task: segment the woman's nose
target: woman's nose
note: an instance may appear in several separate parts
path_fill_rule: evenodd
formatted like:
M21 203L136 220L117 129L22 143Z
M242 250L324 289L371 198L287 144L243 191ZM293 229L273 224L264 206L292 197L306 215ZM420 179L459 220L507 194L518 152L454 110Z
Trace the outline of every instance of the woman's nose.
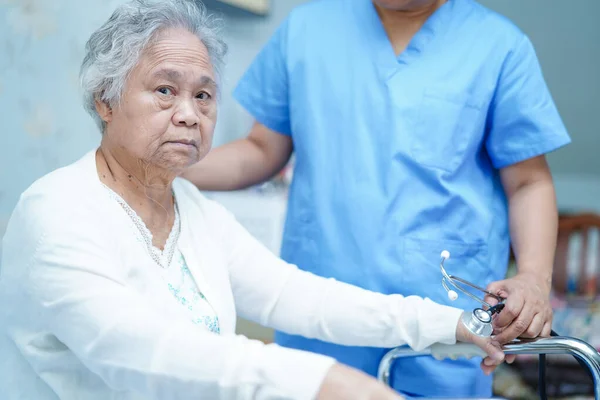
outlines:
M187 99L185 100L181 100L173 117L174 119L174 124L182 126L193 127L199 123L199 119L196 108L192 99Z

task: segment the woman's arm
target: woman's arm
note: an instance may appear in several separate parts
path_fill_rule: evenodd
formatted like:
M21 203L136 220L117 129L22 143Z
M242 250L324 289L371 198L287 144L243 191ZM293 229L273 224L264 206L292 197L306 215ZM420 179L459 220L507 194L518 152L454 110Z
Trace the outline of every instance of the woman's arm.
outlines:
M457 325L462 311L414 296L386 295L369 291L331 279L325 279L303 271L279 259L263 246L238 224L230 213L215 203L211 203L212 207L209 213L214 219L211 225L221 227L219 239L225 247L224 252L228 255L231 281L239 315L267 326L290 333L344 345L391 347L407 344L415 349L421 349L437 342L450 344L455 343Z
M14 215L5 237L0 292L3 301L15 304L11 315L0 326L18 344L24 332L31 332L32 321L68 347L88 369L95 373L113 390L131 390L148 399L176 398L181 399L203 398L218 399L310 399L316 396L334 361L324 356L268 345L239 336L219 336L202 329L187 321L159 312L124 281L115 248L111 248L110 239L92 234L89 230L97 221L89 221L89 217L66 205L32 210L35 206L29 204ZM33 369L39 368L31 358Z
M417 351L436 343L453 344L457 341L471 342L483 349L489 355L481 363L483 371L487 374L491 373L505 358L499 344L490 338L481 338L470 333L460 321L462 310L442 305L416 296L386 295L369 291L331 279L326 279L304 271L281 260L263 246L244 229L226 209L214 202L206 201L207 214L212 218L210 225L216 229L216 235L229 261L230 278L239 316L288 333L338 344L353 346L394 347L406 344Z

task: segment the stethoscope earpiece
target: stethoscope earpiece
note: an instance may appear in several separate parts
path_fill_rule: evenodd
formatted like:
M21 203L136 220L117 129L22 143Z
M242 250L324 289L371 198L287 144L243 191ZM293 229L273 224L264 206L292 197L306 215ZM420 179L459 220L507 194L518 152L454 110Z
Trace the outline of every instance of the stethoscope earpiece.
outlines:
M447 292L448 297L450 301L455 301L458 297L458 292L450 288L449 285L486 307L488 309L477 308L471 313L465 313L461 319L464 325L475 335L487 337L492 334L492 315L501 311L504 306L503 301L506 300L470 282L455 276L449 275L444 268L444 263L450 256L449 251L445 250L441 252L440 268L442 275L442 285ZM468 291L457 283L465 285L482 292L489 296L494 297L499 303L494 306L488 303L483 299L477 297L472 293Z
M458 297L458 293L453 290L449 290L447 294L448 294L448 298L452 301L455 301Z

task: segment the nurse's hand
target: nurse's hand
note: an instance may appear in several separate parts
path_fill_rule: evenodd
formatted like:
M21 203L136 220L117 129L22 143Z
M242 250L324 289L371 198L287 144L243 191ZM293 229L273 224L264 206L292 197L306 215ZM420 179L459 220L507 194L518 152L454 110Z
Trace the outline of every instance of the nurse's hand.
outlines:
M341 364L334 364L326 376L317 397L317 400L398 400L405 399L394 391L382 383L362 372Z
M515 277L492 283L486 289L506 299L504 308L493 320L495 338L502 344L509 342L519 337L526 338L546 337L550 336L553 314L550 302L550 288L544 280L531 273L518 273ZM487 297L486 301L493 305L497 303L497 300Z
M488 375L492 373L498 365L500 365L505 360L510 363L514 360L514 356L510 356L506 357L498 341L492 338L485 338L472 334L460 320L457 325L456 336L457 341L461 342L472 343L476 345L489 355L482 360L481 367L485 374Z

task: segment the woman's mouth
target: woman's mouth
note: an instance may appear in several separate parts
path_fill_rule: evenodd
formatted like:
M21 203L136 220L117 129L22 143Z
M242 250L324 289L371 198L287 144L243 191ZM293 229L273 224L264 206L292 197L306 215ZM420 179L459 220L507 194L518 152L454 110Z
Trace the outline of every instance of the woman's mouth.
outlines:
M198 148L197 143L195 140L189 139L177 139L179 140L174 140L168 141L165 143L179 146L191 147Z

